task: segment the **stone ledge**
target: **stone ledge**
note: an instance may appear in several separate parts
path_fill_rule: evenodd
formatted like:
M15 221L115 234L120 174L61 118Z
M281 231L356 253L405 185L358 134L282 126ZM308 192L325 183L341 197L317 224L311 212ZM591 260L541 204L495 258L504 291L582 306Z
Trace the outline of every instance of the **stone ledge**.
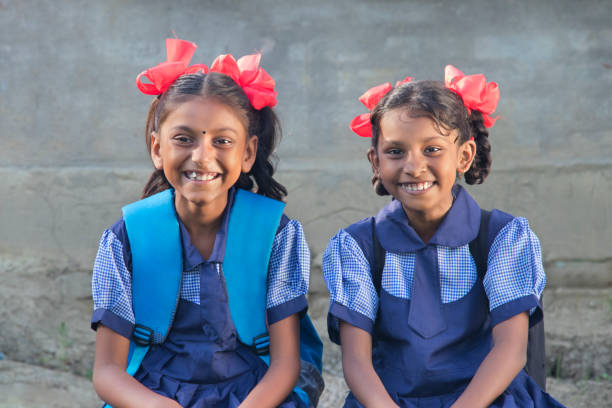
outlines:
M0 408L71 408L94 407L100 406L101 402L94 390L91 381L85 378L59 371L7 360L1 360L0 367Z
M547 392L564 405L569 408L600 408L612 406L612 382L605 380L596 381L592 380L586 380L575 382L571 380L564 380L549 377L547 380Z
M575 289L559 288L546 291L544 296L545 318L545 326L547 341L547 366L553 376L577 380L592 379L608 375L612 372L612 288L598 289Z
M0 252L28 256L38 256L61 261L66 259L83 270L91 267L101 233L121 215L121 206L137 199L150 173L150 168L55 168L13 169L0 167L0 176L5 182L0 185L0 196L6 197L0 219L4 228L0 231ZM612 230L606 222L610 217L609 201L612 188L612 166L598 168L577 168L570 172L554 169L546 172L526 171L518 183L514 174L494 171L484 185L467 187L483 208L498 208L526 218L540 239L551 287L583 286L598 287L612 285L612 266L608 242L612 241ZM366 161L353 171L348 171L342 167L308 171L279 171L278 178L289 190L287 214L301 221L316 265L329 240L338 230L378 211L390 198L375 196L370 187L370 171Z
M612 383L608 380L588 380L576 381L564 379L550 378L547 379L547 391L551 396L564 405L569 408L599 408L612 406ZM342 406L348 391L346 384L342 375L336 375L325 372L324 377L326 384L326 388L320 400L319 408L336 408Z
M93 303L91 299L91 272L71 269L70 265L41 259L1 256L0 261L0 314L0 350L8 359L74 373L83 376L90 376L93 363L95 334L90 328L89 320L93 309Z

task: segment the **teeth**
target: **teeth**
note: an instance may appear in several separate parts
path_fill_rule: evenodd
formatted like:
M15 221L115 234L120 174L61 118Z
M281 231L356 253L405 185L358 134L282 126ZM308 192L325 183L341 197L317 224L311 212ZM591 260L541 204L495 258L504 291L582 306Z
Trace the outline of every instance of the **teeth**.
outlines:
M423 182L423 183L403 184L403 188L409 191L421 191L425 190L429 188L433 185L433 182Z
M193 171L186 173L187 177L192 180L203 181L208 181L213 179L216 177L216 173L200 173Z

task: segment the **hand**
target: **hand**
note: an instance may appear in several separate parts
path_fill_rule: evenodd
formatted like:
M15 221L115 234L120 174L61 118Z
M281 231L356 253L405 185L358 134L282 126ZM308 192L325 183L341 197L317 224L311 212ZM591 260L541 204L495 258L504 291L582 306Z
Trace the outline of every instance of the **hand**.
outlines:
M180 404L176 401L169 398L165 398L158 407L161 408L182 408Z
M277 407L290 394L298 379L300 368L299 339L299 317L295 314L273 324L269 327L270 345L270 365L265 375L251 391L240 405L241 408L252 407Z
M496 325L492 332L494 346L479 367L476 373L463 393L451 408L459 408L466 407L473 408L488 407L508 386L524 366L526 362L526 354L529 320L528 312L523 312L508 319Z
M369 333L357 327L343 321L340 321L340 333L342 353L342 363L345 379L352 392L362 405L369 407L398 407L387 392L380 378L373 368L372 361L372 339Z
M114 407L128 407L181 408L180 404L172 399L162 396L147 388L125 372L127 358L129 347L129 340L100 324L96 336L96 348L93 375L94 388L102 400Z

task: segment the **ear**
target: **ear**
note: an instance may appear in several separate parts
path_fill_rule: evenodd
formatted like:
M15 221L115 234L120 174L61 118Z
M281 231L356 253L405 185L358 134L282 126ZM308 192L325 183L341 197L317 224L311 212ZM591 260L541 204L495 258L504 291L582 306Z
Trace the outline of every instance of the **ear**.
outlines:
M375 148L373 147L374 146L370 147L367 153L367 157L371 165L374 176L378 177L379 175L379 166L380 168L379 158Z
M248 139L246 143L241 169L242 173L248 173L251 169L254 164L256 158L258 146L258 137L255 135L251 135Z
M163 162L161 154L161 140L160 136L157 132L153 131L151 134L151 158L156 169L161 170L163 167Z
M470 139L465 142L459 146L458 153L457 169L457 173L462 174L466 173L470 168L475 157L477 148L475 141Z

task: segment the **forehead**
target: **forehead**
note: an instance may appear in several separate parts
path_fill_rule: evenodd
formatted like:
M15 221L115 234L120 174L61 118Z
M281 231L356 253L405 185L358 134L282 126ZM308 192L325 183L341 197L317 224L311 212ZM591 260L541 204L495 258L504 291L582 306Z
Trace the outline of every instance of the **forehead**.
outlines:
M417 141L438 138L451 142L455 139L452 136L457 134L457 130L448 131L436 125L434 121L428 117L410 110L399 108L391 110L383 115L380 122L380 127L381 133L380 138L387 141L391 140L396 141Z
M246 127L241 117L235 109L228 105L214 98L194 96L174 103L169 108L168 114L163 122L160 126L162 129L165 127L186 126L194 128L200 128L205 130L212 129L229 128L246 133Z

